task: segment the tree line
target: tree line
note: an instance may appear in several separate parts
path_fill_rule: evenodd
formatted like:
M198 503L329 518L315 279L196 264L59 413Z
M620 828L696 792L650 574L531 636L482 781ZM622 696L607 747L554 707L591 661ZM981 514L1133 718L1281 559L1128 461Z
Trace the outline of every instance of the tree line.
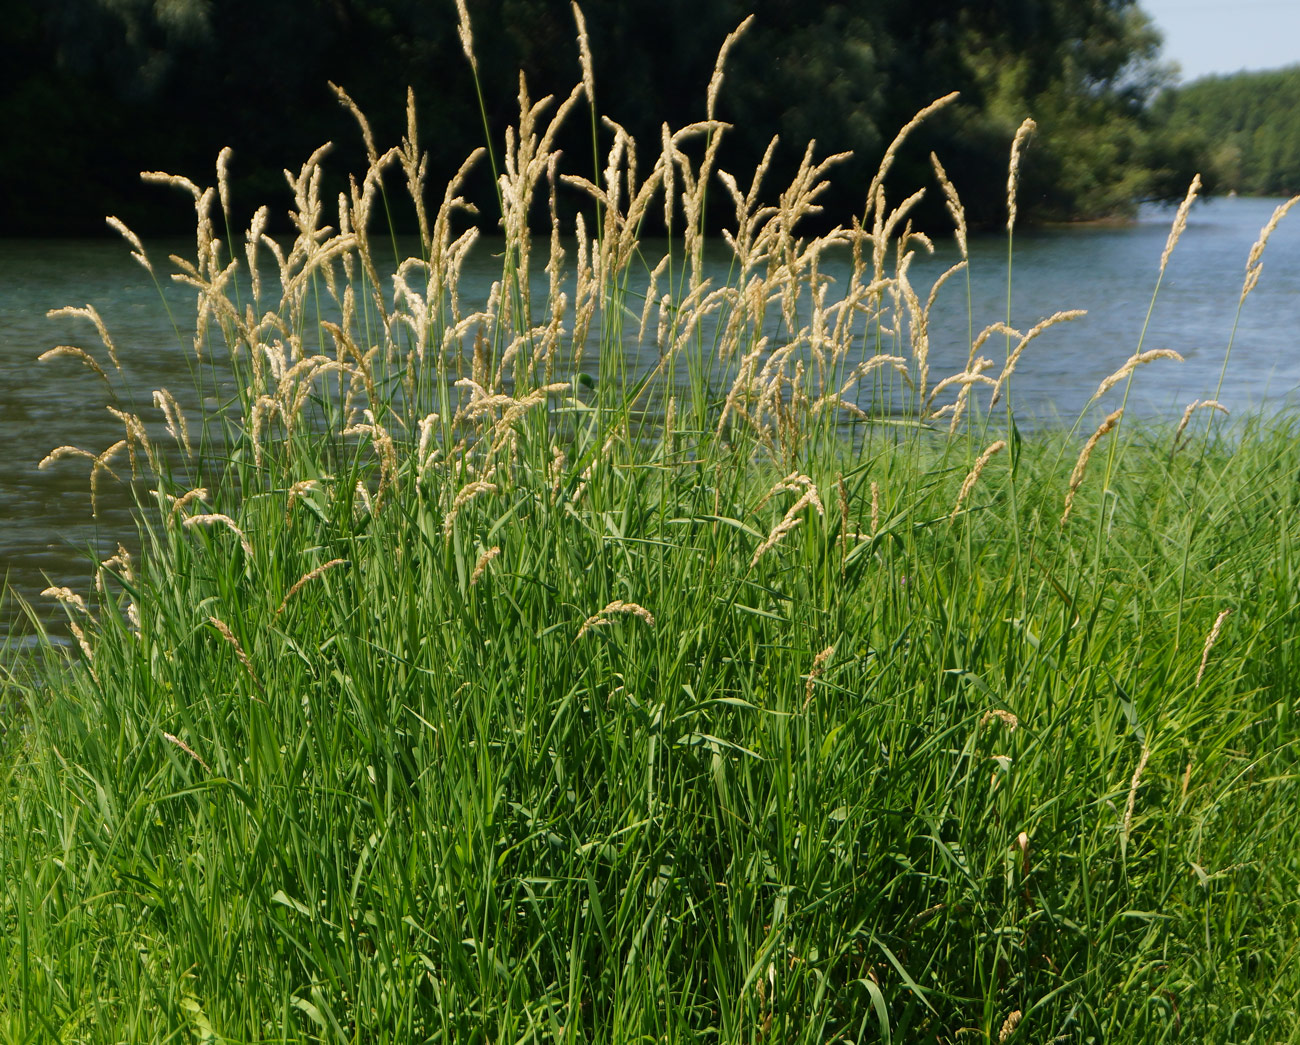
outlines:
M1155 114L1173 133L1199 135L1212 144L1207 161L1220 188L1251 195L1290 196L1300 192L1300 66L1278 70L1207 77L1161 95L1155 106Z
M1097 219L1127 212L1141 199L1180 196L1194 171L1205 166L1205 139L1193 122L1160 119L1153 103L1171 77L1159 55L1159 34L1134 0L989 0L985 3L836 0L814 5L786 0L587 0L584 7L594 60L598 105L653 151L665 121L675 126L703 117L705 92L720 42L749 12L754 27L732 51L718 115L731 124L721 161L744 182L774 133L781 137L768 186L794 170L809 138L817 138L819 155L852 149L824 203L838 217L863 209L863 194L883 150L918 108L952 90L962 97L914 136L891 176L895 194L932 182L928 154L936 150L962 194L972 226L1003 223L1008 144L1025 116L1039 124L1021 172L1020 221ZM397 141L404 129L404 88L414 87L434 186L484 139L484 116L496 142L517 115L517 70L523 70L533 96L567 91L579 74L573 15L562 0L469 0L483 102L461 50L453 0L135 0L0 0L0 52L10 56L1 95L7 122L6 147L0 151L0 236L99 232L111 212L145 232L180 231L191 224L186 202L139 186L139 171L162 168L208 184L217 150L232 145L235 204L248 208L283 197L282 168L295 167L323 140L337 142L336 169L364 167L360 138L326 84L343 85L369 115L380 143ZM573 119L563 142L572 164L592 155L590 120ZM485 174L470 192L490 206L492 185Z

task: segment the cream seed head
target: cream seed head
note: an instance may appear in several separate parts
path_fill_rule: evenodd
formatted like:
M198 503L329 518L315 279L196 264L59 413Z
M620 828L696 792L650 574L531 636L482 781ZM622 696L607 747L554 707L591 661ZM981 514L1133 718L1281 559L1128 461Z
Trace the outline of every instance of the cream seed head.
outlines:
M1185 408L1172 440L1171 454L1177 451L1181 445L1182 437L1189 423L1193 413L1198 409L1207 408L1221 412L1225 415L1229 414L1228 408L1217 400L1194 400Z
M1194 686L1199 688L1205 673L1211 651L1216 642L1223 624L1230 613L1231 609L1224 609L1219 614L1206 638Z
M982 471L993 456L1006 448L1007 444L1005 440L999 439L988 446L976 460L971 470L966 477L960 489L949 518L950 525L955 521L966 499L976 484Z
M1160 261L1159 274L1163 276L1172 253L1186 227L1187 219L1191 206L1198 194L1201 186L1201 181L1199 173L1194 176L1187 193L1176 214Z
M132 248L132 256L151 276L155 273L142 243L138 236L123 221L116 217L110 216L106 218L106 223L123 237Z
M1007 204L1008 212L1007 229L1008 233L1013 231L1017 215L1017 202L1019 178L1019 171L1023 149L1028 138L1036 129L1036 122L1031 118L1026 118L1019 127L1013 139L1008 172L1007 193Z
M221 636L233 649L239 661L244 668L250 679L260 690L261 684L250 659L236 636L228 625L217 616L209 616L208 620Z
M1155 349L1133 354L1122 367L1103 380L1092 397L1093 400L1100 398L1117 384L1132 374L1137 367L1161 359L1171 359L1178 362L1184 362L1184 357L1174 350L1166 349Z
M1009 732L1018 729L1019 720L1016 715L1003 709L991 709L982 716L979 723L981 728L997 722L1006 727Z
M276 616L281 615L292 597L308 584L322 575L329 570L346 563L344 558L335 558L303 574L291 587L285 595L276 611Z
M1075 495L1082 482L1091 454L1100 440L1112 431L1124 414L1122 407L1107 416L1086 442L1077 460L1069 481L1069 487L1064 502L1064 507L1060 522L1063 527L1071 512Z
M1055 313L1040 322L1023 335L1009 354L1003 370L994 385L989 404L991 409L1000 400L1002 393L1026 347L1043 332L1059 323L1072 321L1086 315L1086 310L1063 310ZM983 337L977 340L977 346L982 343ZM1002 327L1010 333L1015 334L1008 328Z
M216 163L217 184L219 201L224 216L229 220L230 212L229 166L234 154L231 146L225 146L219 152Z
M475 586L484 575L490 563L500 555L501 551L500 546L493 546L481 553L476 562L470 580L470 587Z
M967 226L964 207L956 190L948 176L945 169L935 153L931 152L930 159L945 198L945 205L954 224L954 234L963 260L968 257Z
M1136 768L1132 777L1122 827L1122 839L1125 845L1130 837L1138 790L1142 774L1148 762L1151 753L1149 747L1144 745Z
M634 616L653 628L656 622L654 616L646 609L637 603L621 600L615 600L606 605L602 610L586 619L578 632L576 637L580 639L594 629L612 623L613 616L617 614Z
M714 121L717 98L721 88L726 60L731 48L748 29L754 21L754 17L751 13L724 40L717 57L714 70L707 89L706 102L707 120Z
M78 611L83 615L89 616L89 611L82 596L67 587L59 586L46 587L41 593L42 596L56 599L62 604Z
M574 2L571 5L578 33L578 41L583 88L589 104L595 110L595 93L593 64L587 28L582 10L578 3Z
M45 351L37 357L38 362L43 362L63 356L67 356L77 359L90 369L98 376L107 383L109 382L108 376L99 364L85 350L72 346L62 345Z
M806 677L805 700L801 710L806 712L815 694L815 684L822 674L826 664L834 653L835 649L834 645L829 645L821 650L814 658L810 671Z
M1262 256L1269 239L1287 213L1300 201L1300 195L1292 197L1276 208L1269 220L1262 229L1248 256L1245 279L1240 297L1239 304L1244 302L1257 284L1262 272Z
M162 732L163 739L169 743L177 747L189 756L195 761L206 771L210 773L211 769L207 762L192 749L187 743L171 733L166 732Z
M222 526L237 536L244 552L251 559L255 553L247 536L230 516L219 513L207 513L188 516L183 521L183 525L188 528L198 525L209 527L216 525Z

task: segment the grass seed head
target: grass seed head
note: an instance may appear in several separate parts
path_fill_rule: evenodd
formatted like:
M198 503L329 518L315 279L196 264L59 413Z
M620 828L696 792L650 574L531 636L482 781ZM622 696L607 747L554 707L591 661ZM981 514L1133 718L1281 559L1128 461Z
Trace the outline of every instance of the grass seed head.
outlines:
M89 611L82 596L67 587L57 586L46 587L41 593L42 596L56 599L65 606L73 608L85 616L89 616Z
M1082 482L1091 454L1100 440L1112 431L1123 415L1125 409L1121 407L1107 416L1086 442L1077 460L1069 481L1069 487L1064 502L1063 514L1060 519L1060 525L1064 526L1071 512L1075 495Z
M1122 827L1122 839L1126 845L1130 835L1137 794L1142 774L1150 757L1150 748L1144 745L1136 768L1132 777Z
M211 769L204 759L195 752L187 743L171 733L163 732L162 736L164 740L179 748L188 755L195 761L206 771L211 773Z
M1017 130L1013 140L1008 171L1007 194L1007 204L1008 212L1007 229L1008 233L1013 231L1017 215L1017 203L1019 172L1023 150L1027 139L1036 129L1036 122L1031 118L1026 118Z
M345 564L346 560L342 558L335 558L303 574L289 589L276 611L276 616L282 614L291 598L304 587L312 581L334 567Z
M135 232L117 217L110 216L106 218L106 223L123 237L133 249L131 256L153 277L154 270L141 241Z
M931 152L930 159L941 188L944 194L946 207L954 224L954 234L963 260L968 257L967 228L965 212L959 196L947 174L945 169L935 153Z
M1230 414L1227 408L1217 400L1195 400L1186 406L1174 434L1171 446L1171 455L1180 448L1182 437L1194 412L1198 409L1207 408L1218 411L1226 415Z
M811 669L806 677L806 695L802 708L805 712L813 700L816 680L822 675L827 662L834 653L835 647L831 645L821 650L814 658Z
M571 6L576 23L583 87L590 106L595 110L595 94L593 64L588 34L584 16L580 6L575 1Z
M1248 256L1245 279L1238 304L1243 303L1257 284L1262 272L1262 256L1269 239L1281 221L1293 207L1300 202L1300 195L1292 197L1276 208L1269 220L1263 227Z
M1179 206L1162 254L1159 269L1159 276L1163 276L1172 253L1186 227L1188 213L1199 192L1201 185L1200 174L1195 174L1183 201Z
M949 518L950 525L954 522L960 512L964 502L976 484L982 471L993 456L1006 448L1007 444L1005 440L999 439L988 446L976 460L973 467L966 477L960 489Z
M1170 359L1180 362L1184 362L1184 357L1174 350L1168 349L1156 349L1136 353L1127 360L1123 366L1103 380L1091 399L1095 400L1101 397L1118 383L1131 375L1137 367L1161 359Z
M984 713L980 720L980 727L982 728L998 721L1010 731L1017 730L1019 723L1019 719L1014 713L1001 709L992 709Z
M478 558L471 575L470 585L475 586L485 573L489 564L500 555L501 550L499 546L494 546L484 551Z
M643 621L649 626L654 627L656 622L654 616L646 609L637 603L621 600L615 600L606 605L602 610L588 618L583 624L577 634L579 639L594 629L612 623L612 615L619 614L631 615Z
M1203 678L1211 651L1218 637L1223 624L1231 610L1225 609L1219 613L1206 638L1194 686L1199 688Z
M198 525L208 526L219 525L224 527L236 535L245 554L251 559L254 555L254 551L250 541L242 529L227 515L219 513L207 513L188 516L183 521L183 525L187 527ZM192 494L204 491L191 491Z
M208 620L222 637L233 649L238 659L252 681L260 688L261 684L251 662L242 645L229 626L219 618L209 615Z

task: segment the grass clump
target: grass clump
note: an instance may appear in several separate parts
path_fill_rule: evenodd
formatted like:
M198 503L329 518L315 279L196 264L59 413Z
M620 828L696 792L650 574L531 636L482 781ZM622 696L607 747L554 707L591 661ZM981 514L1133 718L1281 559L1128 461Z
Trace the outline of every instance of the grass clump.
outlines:
M937 380L929 372L930 305L966 261L958 196L940 172L964 259L923 293L907 276L926 240L884 193L892 148L860 221L818 237L800 235L833 158L804 164L775 204L716 168L715 75L707 120L664 135L651 173L639 180L634 141L608 122L601 183L560 174L552 133L584 93L579 86L548 120L523 87L501 174L502 271L486 302L468 303L458 275L478 235L453 181L430 216L413 111L402 147L380 154L339 200L332 229L320 195L322 152L289 177L297 238L286 250L258 212L236 251L224 192L168 178L194 197L199 219L194 259L173 259L197 294L192 401L159 389L153 416L117 401L124 439L89 458L93 480L117 462L141 477L140 534L95 571L96 599L52 591L67 607L78 645L9 679L25 705L0 777L0 1032L7 1039L133 1041L1281 1041L1296 1035L1295 432L1287 420L1245 426L1228 437L1185 424L1172 437L1123 428L1119 409L1082 448L1069 433L1021 436L1012 413L976 409L978 392L1003 395L1025 346L1070 312L1021 332L997 322L974 338L962 372ZM418 255L386 267L367 230L399 170L421 226ZM716 181L734 202L732 281L716 284L703 263L705 189ZM527 216L567 180L592 201L571 233L557 219L539 270ZM644 258L637 226L652 205L678 233L662 260ZM1001 370L979 350L1005 335Z

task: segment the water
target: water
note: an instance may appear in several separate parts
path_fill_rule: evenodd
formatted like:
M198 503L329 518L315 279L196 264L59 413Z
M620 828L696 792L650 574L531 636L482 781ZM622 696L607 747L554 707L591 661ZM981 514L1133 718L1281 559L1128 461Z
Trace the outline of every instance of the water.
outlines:
M68 358L37 364L36 356L59 343L85 346L104 359L93 330L86 321L45 318L49 308L92 303L100 310L118 347L139 407L148 407L153 388L192 389L188 335L193 296L169 283L162 288L181 327L179 337L154 284L117 241L0 241L0 508L0 570L19 595L35 602L48 582L86 590L90 576L89 555L108 556L120 540L135 543L128 496L112 483L103 483L99 520L91 519L87 460L66 460L42 472L36 465L53 447L68 443L98 452L121 436L121 426L105 412L106 388L92 372ZM1086 308L1085 319L1055 327L1029 346L1016 372L1014 407L1026 423L1076 418L1100 383L1132 354L1141 334L1173 210L1151 207L1133 225L1019 232L1012 284L1012 323L1023 331L1057 309ZM1176 349L1187 362L1159 361L1141 370L1129 408L1150 417L1175 419L1189 400L1214 395L1230 336L1250 248L1279 200L1223 199L1196 206L1166 274L1142 347ZM1220 398L1236 414L1286 408L1300 385L1300 214L1275 232L1264 258L1264 274L1242 314ZM959 275L942 290L932 322L931 374L944 375L963 369L968 349L966 283ZM1006 315L1005 240L992 238L972 243L971 298L976 330ZM466 285L484 292L500 266L487 247L478 250L466 268ZM913 267L913 283L922 288L956 256L952 245L940 245L935 257ZM153 258L193 251L192 242L149 244ZM15 608L0 606L0 635L8 630ZM994 338L982 351L998 361L1004 342ZM710 251L725 279L724 250ZM1104 400L1107 410L1118 404L1118 389Z

